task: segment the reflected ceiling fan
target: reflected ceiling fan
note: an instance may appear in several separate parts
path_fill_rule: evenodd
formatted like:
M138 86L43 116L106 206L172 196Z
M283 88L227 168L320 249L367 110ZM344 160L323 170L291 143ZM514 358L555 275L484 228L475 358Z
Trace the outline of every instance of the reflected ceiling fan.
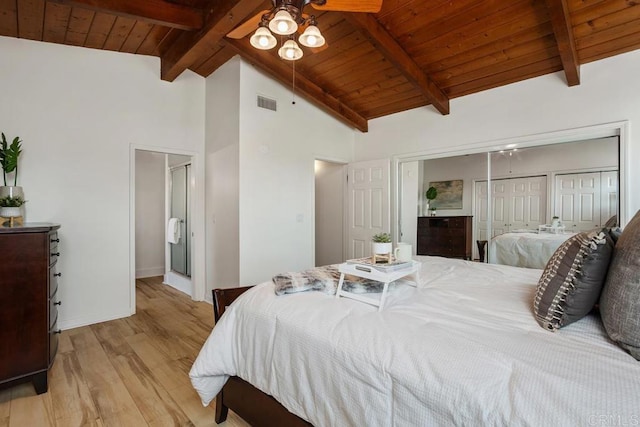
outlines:
M302 12L309 3L315 10L327 11L378 13L382 5L382 0L272 0L274 7L270 10L263 10L227 34L228 38L242 39L255 30L250 40L251 45L257 49L266 50L274 48L277 44L277 39L272 33L288 37L278 51L279 56L283 59L293 61L302 58L303 52L296 42L295 37L296 32L300 33L298 40L301 44L315 51L323 50L326 46L325 40L317 26L316 17Z

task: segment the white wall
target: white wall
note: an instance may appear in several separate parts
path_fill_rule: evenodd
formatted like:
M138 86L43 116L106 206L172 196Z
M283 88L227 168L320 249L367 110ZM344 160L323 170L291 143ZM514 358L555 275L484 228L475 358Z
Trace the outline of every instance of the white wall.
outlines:
M0 69L0 116L5 134L23 138L19 181L26 191L28 221L47 221L61 223L59 271L63 273L59 291L63 305L60 311L60 326L64 329L125 316L131 314L130 271L130 229L130 144L144 144L202 153L204 142L204 79L190 72L185 73L173 83L164 82L159 78L160 64L158 58L0 37L0 50L7 60Z
M298 271L314 266L314 161L318 158L348 163L352 158L354 134L353 130L299 97L293 106L290 87L284 87L258 71L249 64L241 62L240 109L240 283L249 284L261 282L282 271ZM278 100L277 112L256 107L256 98L258 94Z
M628 120L632 129L640 122L640 97L635 96L640 90L640 51L635 51L581 66L581 85L568 88L561 72L532 79L472 95L451 100L451 114L443 117L431 107L420 108L370 121L368 134L356 133L355 160L377 159L396 155L432 151L450 151L485 145L489 142L529 135ZM640 208L640 168L630 169L630 190L629 211L634 212ZM629 165L640 165L640 135L632 130L629 154Z
M136 173L135 187L136 227L135 232L136 278L159 276L164 275L165 269L165 154L138 150L135 156L136 163L135 167Z
M344 235L343 231L344 219L344 213L343 209L344 199L345 172L344 165L320 160L315 160L315 265L319 266L340 263L344 261Z
M316 158L346 162L352 158L354 131L300 98L292 106L290 89L270 79L237 57L227 63L206 79L207 227L207 298L212 288L255 284L269 279L278 272L302 270L314 266L314 162ZM258 94L278 100L277 112L258 108L256 98Z
M240 286L239 267L240 263L239 218L239 148L240 114L239 100L240 94L240 58L236 57L225 64L206 79L206 161L207 165L206 178L206 189L207 281L206 299L211 299L211 289Z

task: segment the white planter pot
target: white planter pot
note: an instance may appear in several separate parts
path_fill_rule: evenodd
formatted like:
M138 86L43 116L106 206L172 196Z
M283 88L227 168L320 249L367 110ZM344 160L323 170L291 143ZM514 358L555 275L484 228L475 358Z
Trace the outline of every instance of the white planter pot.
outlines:
M0 217L8 218L13 217L18 217L22 216L22 211L21 207L0 207Z
M392 251L392 243L375 243L374 241L373 246L373 252L376 254L384 254L382 255L390 254Z

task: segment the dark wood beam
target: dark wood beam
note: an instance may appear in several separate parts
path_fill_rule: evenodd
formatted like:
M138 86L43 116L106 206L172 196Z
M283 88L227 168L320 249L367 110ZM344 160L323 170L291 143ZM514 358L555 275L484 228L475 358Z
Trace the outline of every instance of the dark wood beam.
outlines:
M222 42L225 45L213 55L202 63L194 67L192 65L192 70L203 77L207 77L214 72L232 58L237 55L236 51Z
M200 59L209 46L215 45L221 41L225 35L252 14L259 7L264 5L265 0L219 0L211 3L211 8L207 12L203 28L198 31L183 33L161 57L161 79L172 82L176 78L196 61Z
M547 7L550 15L553 29L565 74L568 85L573 86L580 84L580 68L574 39L572 26L566 0L546 0Z
M296 71L295 80L296 91L313 103L337 119L363 132L368 132L368 121L356 111L333 96L301 74ZM246 60L269 75L276 80L287 86L292 84L292 68L290 63L282 60L271 52L260 51L254 48L245 41L226 38L226 43Z
M449 114L449 100L445 93L427 76L411 57L393 37L378 21L373 15L362 13L345 13L345 17L350 23L358 28L361 32L385 57L389 61L401 71L406 78L420 90L431 104L443 115Z
M54 2L67 5L134 19L164 26L185 30L196 30L202 28L203 24L203 11L198 9L178 4L163 0L53 0Z

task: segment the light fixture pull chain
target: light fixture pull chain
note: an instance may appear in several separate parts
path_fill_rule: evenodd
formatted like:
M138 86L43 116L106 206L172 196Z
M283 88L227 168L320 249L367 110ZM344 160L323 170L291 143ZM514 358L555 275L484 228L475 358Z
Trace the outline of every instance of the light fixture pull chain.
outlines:
M292 105L294 105L296 104L295 97L295 62L297 61L292 61L293 72L292 75Z

